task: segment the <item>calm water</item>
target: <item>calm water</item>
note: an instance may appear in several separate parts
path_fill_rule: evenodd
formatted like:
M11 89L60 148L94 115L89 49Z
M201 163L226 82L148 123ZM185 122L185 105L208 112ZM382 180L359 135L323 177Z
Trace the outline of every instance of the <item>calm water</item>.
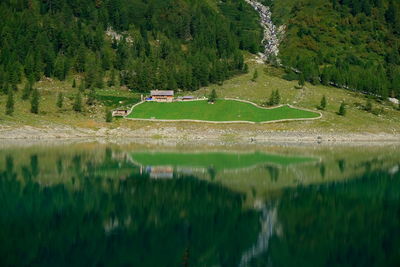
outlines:
M281 146L251 147L175 147L83 143L24 146L2 146L0 152L0 266L400 266L400 148L395 146L343 147L306 146L302 147Z

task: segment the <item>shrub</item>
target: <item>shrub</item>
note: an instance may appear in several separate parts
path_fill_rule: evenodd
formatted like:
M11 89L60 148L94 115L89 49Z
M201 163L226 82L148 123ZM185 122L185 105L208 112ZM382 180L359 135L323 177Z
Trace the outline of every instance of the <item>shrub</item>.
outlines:
M213 89L208 99L208 102L213 103L216 101L217 97L217 95L215 89Z
M105 119L107 123L111 123L113 119L112 112L110 109L106 109L105 115Z
M14 103L13 90L11 89L8 90L8 95L6 105L6 115L10 115L11 116L13 114L14 110Z
M62 93L60 93L62 92L58 93L57 100L57 104L56 102L57 107L61 109L63 106L63 98L64 98Z
M325 110L327 105L327 101L325 95L324 95L321 100L319 108L321 110Z
M75 97L74 103L73 106L73 110L77 112L82 112L82 97L80 92L78 92Z

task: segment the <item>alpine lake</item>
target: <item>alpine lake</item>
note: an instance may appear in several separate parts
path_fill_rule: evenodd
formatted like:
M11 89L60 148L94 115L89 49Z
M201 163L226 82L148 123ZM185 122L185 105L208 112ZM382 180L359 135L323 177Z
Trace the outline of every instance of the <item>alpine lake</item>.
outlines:
M31 143L22 141L11 144L5 141L0 143L0 266L7 266L278 266L400 266L400 146L392 144L350 144L342 145L314 144L300 145L286 144L240 145L236 144L196 145L154 143L144 145L139 142L73 141Z

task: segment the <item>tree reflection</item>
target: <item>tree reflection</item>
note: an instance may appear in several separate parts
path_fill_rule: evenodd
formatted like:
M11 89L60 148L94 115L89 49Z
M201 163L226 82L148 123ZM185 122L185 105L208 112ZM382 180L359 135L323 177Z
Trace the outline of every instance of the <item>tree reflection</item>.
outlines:
M146 176L132 175L122 180L110 177L98 176L76 176L76 186L70 187L64 184L42 187L30 177L30 171L26 169L23 181L11 175L13 168L8 168L0 174L0 208L1 212L0 221L0 254L2 266L38 265L43 266L85 266L89 265L106 266L178 266L185 264L193 266L208 266L212 265L235 266L240 260L240 253L253 244L259 230L258 212L244 209L244 195L233 192L221 186L189 177L170 180L153 180ZM32 173L37 171L37 156L32 166ZM79 166L79 160L75 160L75 167Z

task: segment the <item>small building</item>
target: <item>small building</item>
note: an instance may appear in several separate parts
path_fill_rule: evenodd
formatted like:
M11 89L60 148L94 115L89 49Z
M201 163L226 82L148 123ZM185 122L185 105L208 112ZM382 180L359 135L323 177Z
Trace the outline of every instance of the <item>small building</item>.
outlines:
M183 101L187 101L194 100L194 97L192 96L183 96L182 99Z
M161 102L172 102L174 98L174 91L172 90L152 90L151 93L151 97L152 101Z
M128 115L129 114L129 110L125 109L116 109L118 110L114 110L112 113L112 116L115 117L123 117Z

